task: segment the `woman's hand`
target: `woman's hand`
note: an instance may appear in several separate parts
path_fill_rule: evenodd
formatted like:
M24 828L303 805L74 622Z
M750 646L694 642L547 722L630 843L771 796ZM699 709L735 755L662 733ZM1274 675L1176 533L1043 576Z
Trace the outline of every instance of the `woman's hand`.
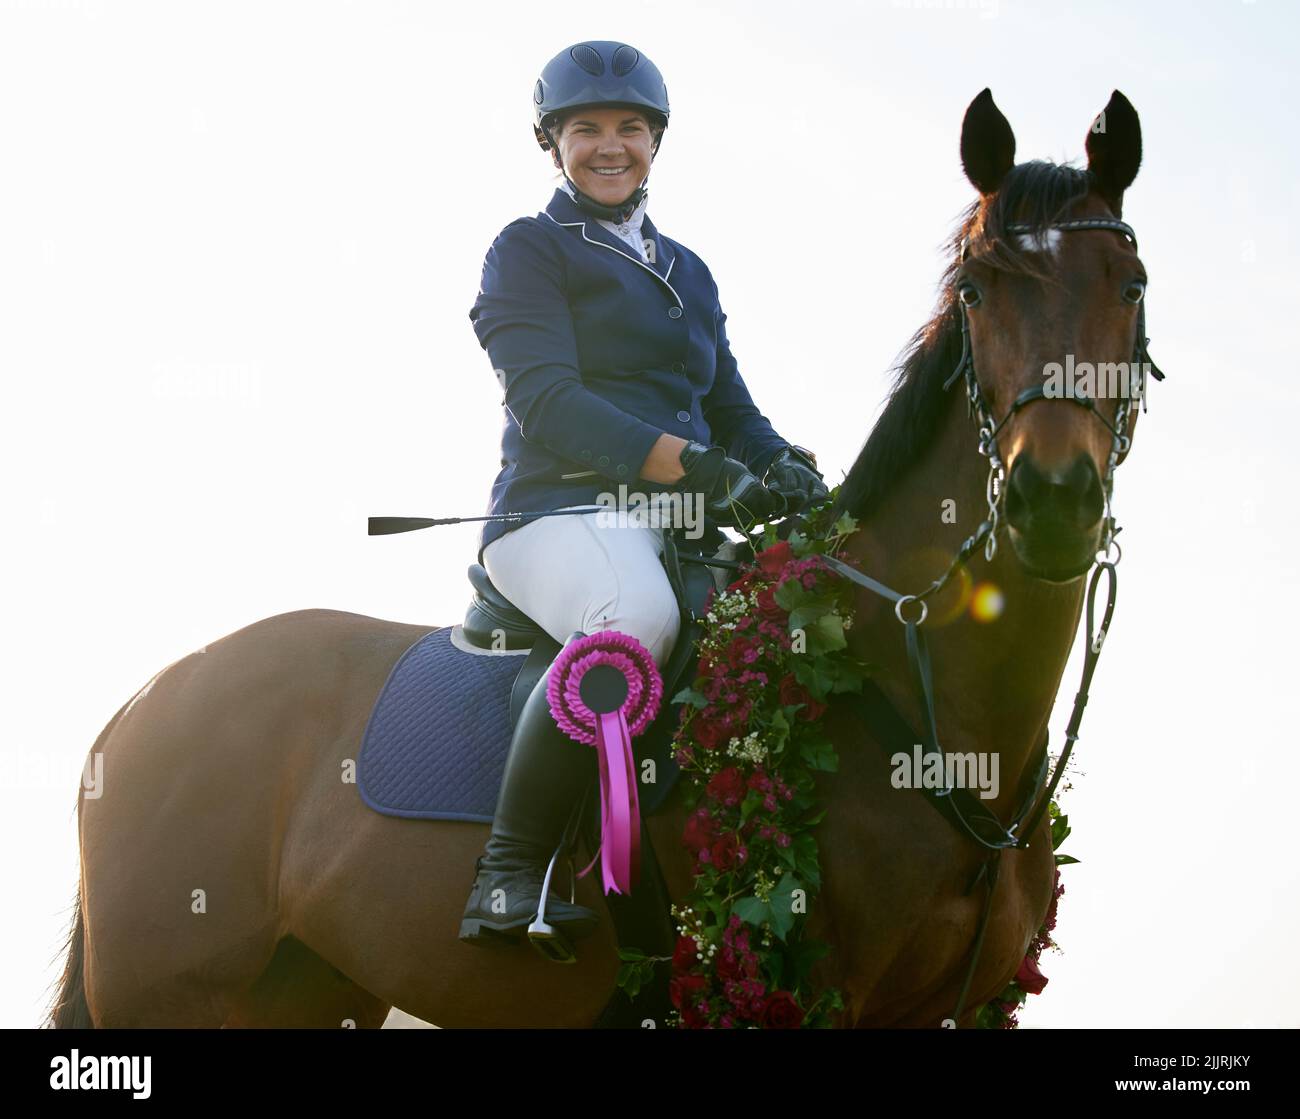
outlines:
M717 445L708 446L692 441L681 452L680 461L685 472L680 484L683 491L701 493L705 515L720 523L732 525L747 533L757 524L767 522L782 510L783 498L773 493L742 463L727 456L724 448Z
M815 468L815 459L810 452L798 447L790 446L781 451L769 466L763 478L763 484L780 495L786 502L785 510L786 514L795 514L806 507L818 504L828 498L829 491L822 480L822 476Z

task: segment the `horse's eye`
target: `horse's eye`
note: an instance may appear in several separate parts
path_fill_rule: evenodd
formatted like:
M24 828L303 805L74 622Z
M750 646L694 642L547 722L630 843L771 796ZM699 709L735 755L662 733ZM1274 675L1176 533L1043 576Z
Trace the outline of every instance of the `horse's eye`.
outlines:
M977 288L972 284L968 282L964 282L958 285L957 292L958 297L965 306L969 307L973 307L979 304L981 297Z
M1135 280L1125 287L1123 297L1126 302L1133 304L1137 304L1143 299L1146 288L1146 281Z

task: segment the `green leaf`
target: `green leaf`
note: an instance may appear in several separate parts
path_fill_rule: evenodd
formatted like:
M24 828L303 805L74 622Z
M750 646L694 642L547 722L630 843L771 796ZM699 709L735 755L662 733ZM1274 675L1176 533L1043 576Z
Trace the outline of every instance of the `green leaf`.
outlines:
M811 769L824 772L838 772L838 759L833 744L822 735L809 736L800 746L800 756Z
M792 896L795 890L805 889L793 874L786 873L771 893L768 907L770 912L769 923L780 940L785 941L787 935L795 924L796 916L792 907Z
M797 579L790 578L785 580L777 586L774 592L774 601L788 612L795 610L801 602L810 597Z
M815 623L824 615L829 612L834 611L837 605L833 599L822 597L814 597L808 592L797 605L790 611L790 628L807 628Z
M1051 828L1052 841L1054 850L1059 847L1064 840L1068 837L1072 830L1068 824L1068 815L1061 815L1052 821Z
M675 704L689 703L694 707L698 709L702 709L708 706L708 700L703 694L689 687L682 690L673 697L671 702Z
M1072 864L1076 864L1080 862L1080 860L1071 856L1062 854L1055 855L1055 864L1058 866Z
M616 980L616 986L624 990L629 999L635 999L640 992L643 980L642 970L639 965L629 963L622 966L619 970Z
M828 650L836 650L845 648L847 644L844 634L843 619L836 613L826 613L817 621L817 628Z
M762 901L756 897L752 896L736 900L732 911L745 922L752 925L759 926L771 918L771 907L769 903Z

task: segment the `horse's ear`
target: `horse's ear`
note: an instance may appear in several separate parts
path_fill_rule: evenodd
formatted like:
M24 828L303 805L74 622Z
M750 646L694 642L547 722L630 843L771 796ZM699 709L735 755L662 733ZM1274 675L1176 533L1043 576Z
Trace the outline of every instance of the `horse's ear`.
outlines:
M985 88L969 105L964 116L961 137L961 159L967 177L983 196L996 192L1007 172L1014 166L1015 140L1011 126L994 102L989 88Z
M1085 141L1089 169L1095 177L1098 189L1117 217L1121 215L1123 193L1135 179L1141 160L1141 133L1138 115L1130 102L1120 91L1114 90L1104 110L1092 123Z

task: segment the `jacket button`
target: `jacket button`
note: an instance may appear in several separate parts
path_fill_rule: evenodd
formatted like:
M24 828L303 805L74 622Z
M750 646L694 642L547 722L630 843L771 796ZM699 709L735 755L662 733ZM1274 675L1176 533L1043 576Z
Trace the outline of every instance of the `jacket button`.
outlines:
M609 457L602 454L597 461L598 466L603 467L607 466L609 463Z
M628 473L628 468L626 464L618 464L616 469L616 473L620 476L624 476Z
M677 306L669 307L668 314L671 319L677 319L681 317L683 313L681 308Z
M583 450L580 457L581 457L583 461L591 461L592 457L592 452L589 450Z
M672 372L679 374L685 372L685 364L679 361L672 364Z
M677 412L676 417L679 421L685 423L691 421L691 415L689 411L681 410Z

